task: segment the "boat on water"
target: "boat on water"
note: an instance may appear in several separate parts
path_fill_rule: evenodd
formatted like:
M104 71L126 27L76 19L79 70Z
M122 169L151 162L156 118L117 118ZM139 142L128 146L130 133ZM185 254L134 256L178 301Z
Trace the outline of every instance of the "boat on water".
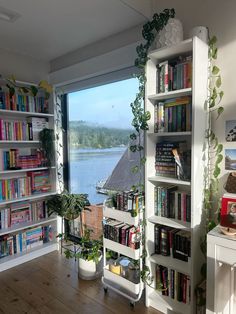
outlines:
M103 180L99 180L96 184L96 189L97 193L104 194L108 194L108 190L103 188L105 187L104 186L107 180L108 179L101 179Z

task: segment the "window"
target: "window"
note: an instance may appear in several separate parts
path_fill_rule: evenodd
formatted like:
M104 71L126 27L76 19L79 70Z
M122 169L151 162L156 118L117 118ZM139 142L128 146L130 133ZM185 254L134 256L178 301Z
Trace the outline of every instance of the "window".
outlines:
M129 143L129 136L132 131L132 114L130 104L134 99L138 89L138 80L134 78L124 80L86 89L68 94L68 121L69 143L68 151L69 171L69 190L73 193L87 193L91 204L102 204L107 196L107 190L102 187L112 173L118 162L126 150ZM95 214L89 212L90 220L99 221L99 226L101 226L102 212L98 215L97 209L95 209L97 216L92 218Z

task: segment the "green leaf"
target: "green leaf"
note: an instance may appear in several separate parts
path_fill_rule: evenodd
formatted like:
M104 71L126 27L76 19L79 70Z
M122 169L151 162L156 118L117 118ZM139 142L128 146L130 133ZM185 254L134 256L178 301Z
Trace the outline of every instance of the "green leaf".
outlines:
M130 134L130 139L132 140L136 140L137 137L135 133L131 133L133 134Z
M215 35L211 38L210 37L209 44L210 46L215 45L217 41L217 39Z
M208 223L208 231L210 231L216 227L216 223L212 220Z
M223 155L221 154L220 153L217 157L216 162L217 166L220 162L221 164L221 162L223 159Z
M222 91L220 91L219 95L220 101L221 101L224 95L224 92Z
M216 85L218 89L220 87L222 83L221 80L221 76L219 76L216 81Z
M220 70L215 64L212 69L212 73L213 75L217 75L219 72Z
M133 166L131 169L131 171L133 174L138 173L139 167L137 166Z
M216 119L218 119L221 114L223 113L224 109L223 107L219 107L217 110L217 112L218 114Z
M216 152L217 154L221 153L223 149L223 145L222 144L218 144L217 151Z
M136 152L137 150L137 145L131 145L129 148L131 152Z
M33 85L31 86L30 87L31 92L34 97L37 95L38 91L38 89L34 86Z
M219 176L221 171L219 167L216 165L214 169L213 176L216 178Z
M211 55L214 60L218 59L217 58L218 49L215 47L213 47L212 50L212 54Z
M213 108L215 105L215 99L211 99L210 101L209 108Z

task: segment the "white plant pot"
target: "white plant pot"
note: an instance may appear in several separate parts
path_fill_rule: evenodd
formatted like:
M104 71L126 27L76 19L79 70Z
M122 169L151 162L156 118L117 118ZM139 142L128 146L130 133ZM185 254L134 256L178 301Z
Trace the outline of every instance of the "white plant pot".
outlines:
M167 25L157 34L155 42L156 42L156 48L160 48L166 46L171 46L176 44L182 41L183 39L183 27L181 21L175 18L170 18L168 21Z
M103 268L102 265L103 265L102 256L101 256L98 263L97 264L93 261L88 261L84 259L80 258L79 257L78 264L78 277L84 280L93 280L101 276Z

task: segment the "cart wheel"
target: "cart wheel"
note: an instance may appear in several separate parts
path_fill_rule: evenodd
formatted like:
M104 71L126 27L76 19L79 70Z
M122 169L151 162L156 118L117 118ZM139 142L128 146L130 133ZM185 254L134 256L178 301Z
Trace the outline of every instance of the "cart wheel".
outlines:
M106 287L103 288L104 290L105 295L108 291L108 288Z
M135 302L131 301L130 302L130 307L133 308L135 307Z

